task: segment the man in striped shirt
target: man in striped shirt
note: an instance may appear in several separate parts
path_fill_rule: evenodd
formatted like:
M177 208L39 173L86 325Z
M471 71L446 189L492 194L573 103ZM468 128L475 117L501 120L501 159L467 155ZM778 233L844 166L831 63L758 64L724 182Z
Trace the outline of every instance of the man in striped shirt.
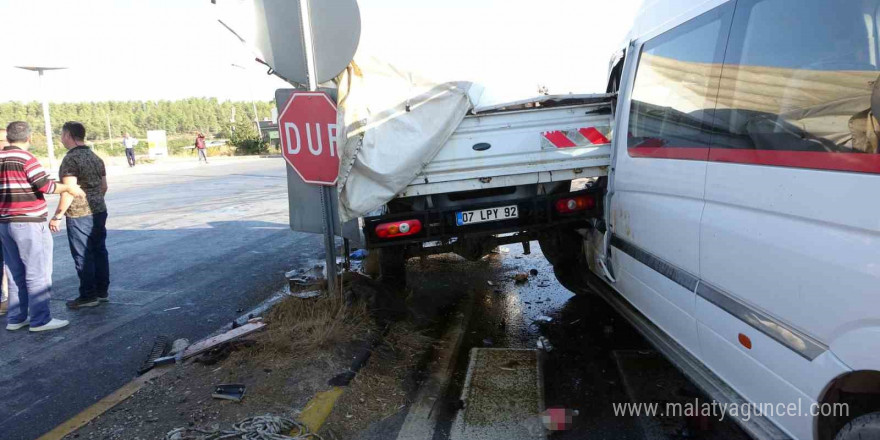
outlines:
M51 179L38 160L28 150L31 139L31 128L25 121L15 121L6 126L6 137L10 145L0 150L0 235L5 268L10 275L9 290L9 304L6 329L15 331L29 326L31 332L59 329L68 325L68 321L51 318L49 303L51 293L52 259L53 243L47 220L48 208L43 194L50 193L68 193L76 197L84 197L85 193L77 184L67 185L58 183Z

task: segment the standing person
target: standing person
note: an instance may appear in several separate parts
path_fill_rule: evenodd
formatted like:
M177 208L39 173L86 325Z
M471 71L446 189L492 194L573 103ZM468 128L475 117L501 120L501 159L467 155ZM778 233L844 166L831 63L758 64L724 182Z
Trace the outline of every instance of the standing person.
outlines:
M135 152L134 148L138 143L138 139L130 137L130 134L126 132L123 138L123 144L125 148L125 152L129 166L134 167L136 163Z
M201 162L203 158L206 165L208 163L206 149L205 137L203 133L198 132L195 142L195 146L198 152L199 162Z
M63 124L61 142L68 151L61 163L59 176L64 184L78 184L86 194L85 199L75 199L68 195L62 195L54 215L49 224L50 230L57 233L60 229L60 221L66 217L66 229L71 253L80 282L78 298L66 302L67 307L74 310L83 307L93 307L109 300L108 290L110 281L108 252L106 246L106 223L108 214L104 198L108 188L104 163L84 142L86 131L82 123L70 121Z
M0 316L6 315L8 308L8 283L5 269L3 268L2 249L2 245L0 245L0 271L2 271L2 281L0 287ZM0 149L2 149L9 145L6 139L6 128L0 128Z
M29 326L31 332L53 330L67 326L69 321L52 318L49 305L52 287L52 236L46 222L48 210L44 197L45 193L68 194L73 198L86 196L77 184L57 183L50 178L38 160L28 150L31 140L31 128L25 121L16 121L8 124L6 136L10 145L0 150L0 237L6 270L10 276L9 289L9 304L6 329L14 331Z

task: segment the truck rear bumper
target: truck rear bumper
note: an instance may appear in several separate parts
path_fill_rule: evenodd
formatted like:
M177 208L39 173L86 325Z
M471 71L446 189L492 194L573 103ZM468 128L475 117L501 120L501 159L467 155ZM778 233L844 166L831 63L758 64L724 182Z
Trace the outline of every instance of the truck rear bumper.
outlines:
M602 204L602 193L600 188L595 187L577 191L486 203L478 203L452 208L382 215L364 218L363 231L367 248L378 248L392 246L417 244L436 241L441 246L457 239L512 233L522 233L524 238L509 240L505 242L526 241L542 230L564 227L588 227L588 219L600 217ZM516 205L519 213L518 218L459 226L456 220L457 213L467 211ZM421 230L415 234L391 238L380 238L376 232L377 227L383 224L416 220L421 223ZM560 213L556 206L558 201L586 195L595 201L591 208L569 213Z

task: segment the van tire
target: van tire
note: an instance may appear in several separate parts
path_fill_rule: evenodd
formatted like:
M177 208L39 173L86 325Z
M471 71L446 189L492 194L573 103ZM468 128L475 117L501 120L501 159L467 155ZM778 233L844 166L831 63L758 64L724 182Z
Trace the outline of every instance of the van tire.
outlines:
M575 263L581 259L582 245L583 238L577 232L567 229L561 229L542 234L538 240L542 252L547 260L554 266L561 266Z
M861 440L880 439L880 412L875 412L860 416L852 420L841 429L835 437L835 440Z
M379 249L379 265L381 280L386 283L405 284L406 276L406 269L405 246L391 246L385 247Z

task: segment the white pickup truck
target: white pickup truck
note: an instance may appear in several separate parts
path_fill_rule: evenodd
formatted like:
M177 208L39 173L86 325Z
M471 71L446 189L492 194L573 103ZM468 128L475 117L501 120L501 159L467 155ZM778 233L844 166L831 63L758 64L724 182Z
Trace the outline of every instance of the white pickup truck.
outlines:
M596 178L607 175L611 149L612 94L545 96L506 104L474 108L464 119L438 153L406 188L397 197L386 204L383 215L363 218L363 232L367 248L380 248L382 275L387 278L402 277L405 260L412 256L452 251L470 259L478 259L500 244L522 242L527 248L530 241L538 239L547 258L572 254L570 237L575 230L590 227L592 219L600 217L603 189ZM581 189L572 192L572 180L587 179Z

